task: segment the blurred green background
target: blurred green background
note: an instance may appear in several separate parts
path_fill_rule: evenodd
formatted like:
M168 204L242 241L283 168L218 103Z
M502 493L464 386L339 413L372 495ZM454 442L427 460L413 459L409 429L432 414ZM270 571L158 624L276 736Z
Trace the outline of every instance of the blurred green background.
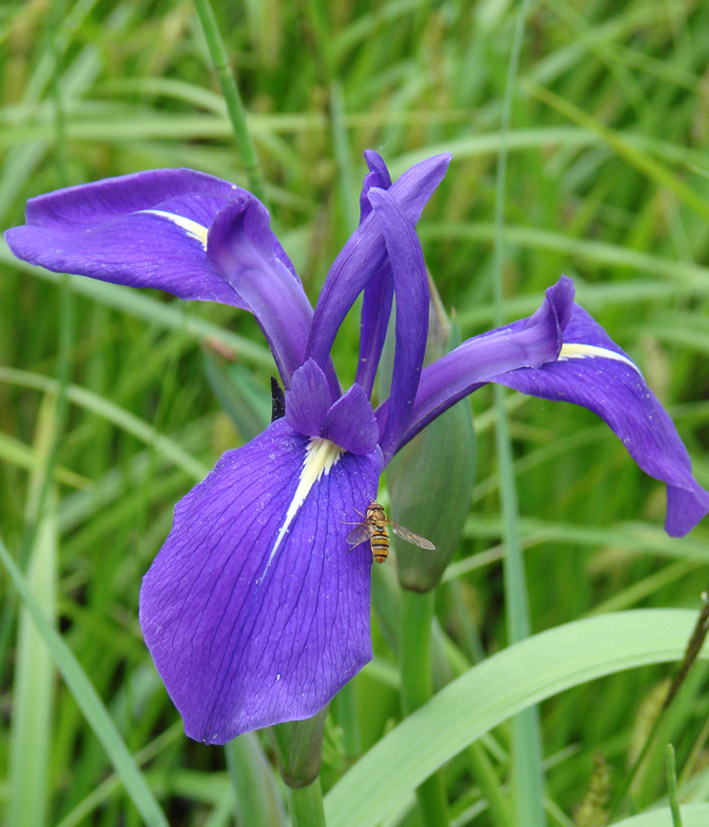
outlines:
M380 150L396 176L415 160L450 150L454 163L418 225L428 265L465 338L491 326L495 179L501 141L509 147L503 263L506 317L529 314L561 272L575 277L580 301L633 357L675 420L693 458L697 480L709 487L709 315L709 154L709 5L695 0L531 2L508 134L500 135L502 104L518 5L502 0L480 2L217 0L214 8L248 110L276 230L314 301L336 252L357 223L364 148ZM244 313L47 273L18 262L0 245L0 535L23 567L35 560L34 591L79 658L174 824L230 824L232 807L222 751L188 741L142 643L137 617L138 585L170 527L173 505L226 449L247 440L269 420L271 360L255 322ZM0 227L22 223L25 199L56 188L155 167L188 166L246 185L192 2L29 1L0 7ZM533 629L537 632L599 611L644 606L696 606L707 583L707 525L679 542L663 535L664 486L643 476L608 429L585 410L510 395L509 403ZM65 685L56 678L39 644L23 657L16 596L0 577L0 779L0 813L12 807L14 773L23 765L41 776L32 794L51 825L141 823ZM590 782L595 754L602 754L619 775L642 732L663 670L647 668L570 691L541 706L551 823L568 825ZM464 544L437 598L441 629L470 663L505 646L498 491L491 392L485 388L472 398L478 436L478 472ZM356 679L365 749L399 717L391 644L384 623L374 625L376 663ZM689 779L708 765L706 670L701 666L673 721L671 735ZM476 788L465 768L452 763L446 773L459 824L489 824L487 813L475 814ZM336 341L335 361L345 384L354 377L359 326L352 313ZM340 731L327 721L323 781L327 789L345 768ZM649 769L634 794L640 807L660 793L662 778ZM494 767L505 778L507 732L499 728ZM437 681L446 681L448 666L439 663Z

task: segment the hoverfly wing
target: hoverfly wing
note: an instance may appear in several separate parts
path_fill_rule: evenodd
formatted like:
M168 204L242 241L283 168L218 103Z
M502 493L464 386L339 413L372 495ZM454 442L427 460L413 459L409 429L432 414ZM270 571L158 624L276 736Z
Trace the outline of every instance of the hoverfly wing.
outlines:
M346 537L346 541L350 546L354 547L367 540L369 540L370 534L368 526L366 523L359 524L348 533Z
M409 543L420 548L428 550L435 550L436 546L430 541L418 535L406 528L390 520L389 519L388 524L395 535Z

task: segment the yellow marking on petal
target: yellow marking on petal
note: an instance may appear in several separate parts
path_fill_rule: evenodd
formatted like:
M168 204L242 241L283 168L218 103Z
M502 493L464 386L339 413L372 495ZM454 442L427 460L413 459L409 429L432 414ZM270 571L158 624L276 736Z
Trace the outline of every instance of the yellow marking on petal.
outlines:
M323 476L328 474L346 451L330 440L312 437L308 443L296 490L286 512L285 519L279 531L264 570L259 580L263 579L282 541L311 489Z
M139 211L141 213L155 215L170 221L184 230L191 237L197 240L201 243L204 250L206 251L207 247L208 228L192 220L180 215L161 210L146 209Z
M559 354L558 361L563 361L575 358L584 358L593 357L610 359L621 362L631 367L642 377L642 373L635 363L624 355L603 347L579 343L564 343Z

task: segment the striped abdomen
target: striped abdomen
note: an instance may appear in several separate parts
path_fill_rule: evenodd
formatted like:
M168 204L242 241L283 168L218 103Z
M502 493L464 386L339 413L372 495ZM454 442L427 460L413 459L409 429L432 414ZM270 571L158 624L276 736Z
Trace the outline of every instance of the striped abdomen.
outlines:
M382 563L386 561L389 551L389 538L387 526L388 519L384 510L378 503L373 502L367 507L366 520L370 535L370 547L373 559L377 563Z

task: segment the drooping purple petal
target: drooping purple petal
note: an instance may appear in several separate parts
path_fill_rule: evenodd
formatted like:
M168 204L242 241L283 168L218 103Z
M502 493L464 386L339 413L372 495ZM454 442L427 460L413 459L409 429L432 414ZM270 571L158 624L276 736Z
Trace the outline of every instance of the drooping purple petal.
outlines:
M414 226L405 216L390 193L380 189L371 189L370 200L386 244L393 277L396 300L396 344L392 380L386 424L380 443L385 459L393 456L409 423L421 373L426 346L430 298L424 257Z
M371 277L380 270L386 260L386 245L374 216L370 213L346 243L333 264L319 296L312 322L307 355L313 358L323 367L326 363L338 329L353 303ZM388 190L408 220L415 226L426 203L444 176L451 159L449 154L442 154L417 164L405 172Z
M377 451L364 457L345 454L318 477L306 464L325 442L308 440L281 419L244 447L224 455L210 475L177 504L172 531L143 581L140 614L145 638L168 692L182 715L188 736L209 743L223 743L243 732L289 720L299 720L315 714L371 657L369 626L369 576L372 555L364 544L349 553L345 538L357 509L363 510L376 494L382 455ZM304 478L310 474L312 484L300 506Z
M207 249L207 259L211 265L234 290L257 319L273 353L286 387L290 384L291 374L305 361L305 349L313 311L300 282L275 254L274 239L267 210L254 196L247 194L223 209L215 216L210 228ZM337 387L333 368L326 361L323 365Z
M26 226L9 229L5 234L12 251L20 258L59 272L70 272L124 285L163 289L183 299L209 300L232 305L254 312L270 344L286 385L292 372L303 361L312 310L294 268L270 228L267 210L250 193L225 181L189 170L156 170L65 189L29 200ZM324 366L334 391L339 389L331 364Z
M689 532L709 510L709 494L697 483L692 474L690 458L669 416L647 385L639 370L619 346L614 343L600 325L581 306L575 305L571 319L564 332L564 344L558 359L534 369L524 369L498 375L490 380L543 399L567 401L586 407L600 416L619 437L634 460L647 474L667 484L667 512L665 528L670 536L681 536Z
M423 370L408 427L395 449L399 449L430 422L462 398L503 372L529 366L539 366L556 359L562 346L562 328L570 317L574 294L573 281L563 276L558 283L547 290L544 302L532 316L495 330L471 338ZM381 429L386 425L389 409L388 400L378 408L376 413Z
M108 178L95 182L68 187L30 199L27 204L26 219L29 225L49 229L64 230L71 226L75 228L95 226L101 222L139 211L152 208L173 198L188 196L207 196L218 197L228 200L244 190L222 179L190 169L161 169Z
M26 210L27 225L6 230L5 237L13 253L22 259L58 272L70 272L120 284L163 289L185 299L209 300L244 307L243 302L206 261L205 252L207 230L215 214L231 201L243 195L245 191L217 178L190 170L171 169L144 172L68 188L30 199Z
M302 434L315 437L320 435L320 430L323 419L334 400L325 375L321 368L312 359L308 359L304 364L293 373L290 389L286 390L286 418L292 428Z
M367 396L361 387L355 384L333 404L324 417L320 431L320 436L331 440L346 450L356 454L367 454L375 450L379 437L379 428L374 412Z

